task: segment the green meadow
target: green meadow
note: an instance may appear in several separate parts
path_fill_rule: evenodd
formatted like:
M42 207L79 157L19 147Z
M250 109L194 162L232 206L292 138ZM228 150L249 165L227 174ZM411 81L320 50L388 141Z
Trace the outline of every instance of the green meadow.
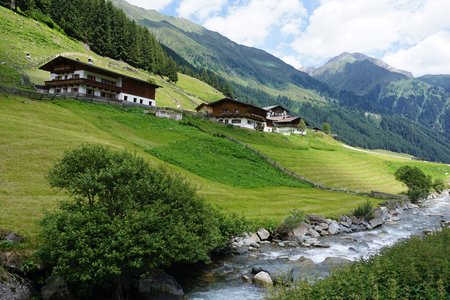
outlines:
M364 150L364 152L347 148L338 141L322 133L309 132L306 136L291 135L285 136L277 134L255 133L237 129L196 119L196 124L201 128L210 132L219 131L226 135L245 143L270 157L288 169L307 178L312 181L329 187L344 188L354 191L369 192L373 190L396 194L403 192L405 188L400 182L396 181L393 174L401 165L417 166L433 178L440 178L446 181L450 180L450 167L445 164L434 163L411 160L410 156L385 151L373 150L375 151Z
M94 104L68 100L52 101L34 101L14 96L2 95L0 99L0 208L0 227L20 232L35 241L39 222L45 210L52 210L59 199L64 199L67 195L49 188L46 178L46 174L55 161L61 157L64 151L84 143L94 143L106 145L119 149L127 149L145 158L153 167L165 166L185 177L198 188L199 193L207 201L223 208L228 211L239 213L260 224L274 224L290 213L294 209L300 209L308 213L317 213L333 216L348 212L367 199L367 197L317 190L302 182L287 176L275 169L248 149L218 136L206 133L193 126L188 122L159 119L151 115L145 115L142 108L127 109L100 104Z

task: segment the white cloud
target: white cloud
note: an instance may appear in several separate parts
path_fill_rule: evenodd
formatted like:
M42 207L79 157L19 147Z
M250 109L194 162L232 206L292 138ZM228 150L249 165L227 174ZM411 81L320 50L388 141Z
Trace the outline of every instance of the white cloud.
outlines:
M166 7L175 0L150 0L152 1L144 0L125 0L131 4L147 9L151 9L158 10L162 9Z
M285 27L284 33L289 34L295 33L295 24L300 24L298 20L306 17L306 11L299 0L281 0L277 1L267 0L250 0L243 3L239 3L239 5L233 5L229 7L225 16L216 16L205 20L203 25L210 30L216 31L239 43L249 46L257 46L264 42L275 27Z
M428 37L414 46L407 49L403 49L399 50L394 53L388 53L384 56L383 60L395 67L398 68L412 71L415 76L418 76L426 74L450 74L450 32L442 31Z
M303 67L298 57L290 55L289 55L281 57L281 58L284 62L290 65L299 70L302 70L303 68Z
M409 47L429 36L450 26L450 19L448 15L450 8L450 1L446 0L357 0L322 0L320 5L309 18L309 24L305 31L299 35L292 45L293 49L302 57L305 62L314 64L326 58L337 55L345 51L350 52L362 52L368 54L381 53L397 48Z
M182 0L177 10L178 15L185 18L189 18L193 16L199 19L203 20L209 17L214 13L222 10L225 4L227 4L227 0L211 0L207 1L201 0Z

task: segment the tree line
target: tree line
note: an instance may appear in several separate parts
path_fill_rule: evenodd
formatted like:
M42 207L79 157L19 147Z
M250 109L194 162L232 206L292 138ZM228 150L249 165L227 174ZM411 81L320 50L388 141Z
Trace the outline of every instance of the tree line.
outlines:
M100 0L80 0L76 1L56 0L18 0L13 3L3 0L2 4L9 4L14 5L14 9L18 10L33 18L43 22L53 28L62 29L66 34L87 44L96 53L126 62L135 67L143 69L155 74L167 77L175 83L178 79L177 75L178 67L176 63L164 50L153 34L144 27L129 19L121 9L114 7L110 1Z

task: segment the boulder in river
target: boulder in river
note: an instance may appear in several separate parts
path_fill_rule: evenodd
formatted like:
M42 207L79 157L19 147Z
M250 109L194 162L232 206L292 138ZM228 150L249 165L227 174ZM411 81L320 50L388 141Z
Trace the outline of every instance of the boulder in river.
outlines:
M379 226L383 225L383 221L382 219L378 217L378 218L371 219L369 222L370 226L373 228L379 227Z
M270 235L269 231L265 230L267 229L261 228L257 231L257 234L259 237L261 241L265 241L265 240L269 239Z
M33 291L32 287L31 282L17 275L5 272L0 275L0 299L17 300L27 300L31 298Z
M317 271L315 263L312 260L305 258L302 257L296 265L292 268L291 273L291 277L293 282L296 283L303 280L310 280L308 279L314 280L317 276Z
M311 228L310 228L307 233L307 235L308 235L313 238L317 238L320 237L320 234L315 230Z
M139 281L138 291L141 299L182 299L184 295L184 291L174 278L168 274L162 271L153 271L150 275L140 278Z
M338 233L339 233L339 224L335 221L334 220L329 224L328 228L328 232L330 235L334 235Z
M292 230L292 233L295 239L299 241L302 241L305 236L310 228L308 224L304 223L303 223L299 226L297 227Z
M325 266L329 267L328 268L344 266L352 263L352 261L344 258L338 257L327 257L324 261L320 263L320 265Z
M263 271L261 271L254 276L253 281L255 284L266 288L270 288L273 287L273 283L272 279L268 273Z
M278 283L287 283L291 282L291 277L290 277L293 266L289 264L283 263L275 263L273 264L268 264L256 265L252 268L252 272L253 274L257 274L261 272L264 272L269 274L273 282Z

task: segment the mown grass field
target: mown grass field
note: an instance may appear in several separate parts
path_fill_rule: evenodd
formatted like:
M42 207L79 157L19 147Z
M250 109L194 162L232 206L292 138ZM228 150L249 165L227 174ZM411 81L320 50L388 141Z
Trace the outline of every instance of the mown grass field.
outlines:
M3 7L0 7L0 36L2 40L0 44L0 83L7 86L26 87L27 83L23 79L24 74L34 83L41 84L49 78L49 73L38 69L38 67L57 55L62 55L73 58L78 58L86 63L89 56L93 59L95 65L145 80L150 80L163 87L157 91L157 105L161 107L170 107L191 110L203 102L210 102L222 98L223 94L203 82L183 74L179 74L179 81L175 84L169 82L165 79L132 67L128 64L97 55L89 50L87 46L66 36L66 35L43 24L15 13ZM26 58L26 53L30 54L30 59Z
M341 143L322 133L308 132L307 136L284 136L276 134L253 133L199 120L194 120L200 127L211 132L220 131L229 136L246 143L256 149L272 158L285 167L313 181L330 187L345 188L355 191L368 192L374 190L396 194L405 191L405 187L394 178L393 174L400 166L405 165L417 166L433 178L441 178L447 181L450 179L450 167L444 164L416 161L411 160L409 156L392 153L365 150L363 152L346 148Z
M348 212L368 198L364 197L318 190L293 179L272 168L248 150L222 138L207 134L192 126L169 120L158 119L150 115L144 115L142 109L134 109L126 111L119 107L70 101L45 102L35 101L13 96L0 95L0 208L0 228L17 231L35 241L38 230L38 223L44 211L54 209L56 202L68 196L50 189L46 180L46 174L54 162L61 157L64 151L83 143L98 143L121 149L128 149L145 158L153 166L164 165L186 177L198 187L200 195L210 202L218 205L229 211L236 212L262 224L279 222L294 209L300 209L308 213L317 213L333 216ZM172 160L170 165L150 153L164 153Z

